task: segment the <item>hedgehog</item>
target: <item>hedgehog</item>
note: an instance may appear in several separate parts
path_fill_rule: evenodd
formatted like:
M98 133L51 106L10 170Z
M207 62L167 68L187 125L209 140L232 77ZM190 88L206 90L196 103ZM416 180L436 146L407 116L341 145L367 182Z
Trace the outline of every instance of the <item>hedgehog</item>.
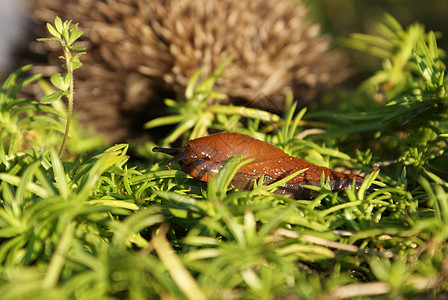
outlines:
M192 75L200 69L203 77L210 75L227 57L233 56L233 60L226 67L216 84L215 90L228 96L227 101L235 104L272 109L282 108L286 94L291 91L300 105L304 105L316 99L318 95L345 80L350 72L343 54L331 48L331 36L321 34L320 26L308 21L308 8L299 0L89 0L35 0L34 17L35 27L44 30L46 22L52 22L56 16L78 23L84 33L81 44L87 48L87 54L82 57L83 67L75 71L76 108L81 123L91 124L100 132L105 133L112 142L119 142L142 134L143 123L164 113L163 99L183 93ZM61 49L49 44L33 44L32 48L36 52L45 54L50 65L57 65ZM40 30L39 35L48 35ZM270 99L268 103L262 99Z

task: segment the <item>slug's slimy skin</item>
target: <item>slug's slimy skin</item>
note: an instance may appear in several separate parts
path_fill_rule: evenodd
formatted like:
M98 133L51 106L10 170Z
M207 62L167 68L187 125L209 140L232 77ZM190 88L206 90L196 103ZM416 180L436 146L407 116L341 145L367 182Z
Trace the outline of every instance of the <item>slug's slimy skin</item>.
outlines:
M153 148L153 152L160 152L175 156L166 164L169 166L178 161L182 170L188 173L198 180L208 182L212 173L218 173L227 160L236 155L242 156L246 159L254 159L250 163L245 165L238 170L230 184L241 190L251 189L255 181L264 175L264 184L271 184L299 170L308 169L278 188L275 193L289 195L296 199L309 199L315 192L304 187L304 185L320 186L320 179L323 171L325 178L330 180L330 184L332 191L340 192L347 188L352 188L355 181L355 188L358 189L365 178L352 174L345 174L312 164L302 159L290 156L278 148L244 134L223 132L189 141L184 147L175 149Z

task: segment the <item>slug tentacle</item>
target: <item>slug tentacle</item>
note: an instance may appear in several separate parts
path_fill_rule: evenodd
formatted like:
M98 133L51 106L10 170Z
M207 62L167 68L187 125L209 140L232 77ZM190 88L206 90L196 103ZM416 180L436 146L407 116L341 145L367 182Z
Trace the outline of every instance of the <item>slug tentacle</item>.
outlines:
M151 150L154 152L158 152L167 154L172 156L176 156L180 152L180 148L167 148L155 147Z
M353 174L343 174L324 167L317 166L302 159L290 156L274 146L243 134L233 133L219 133L189 141L184 147L171 149L154 147L152 151L165 153L174 156L166 165L170 166L177 161L180 165L182 170L202 181L208 182L212 173L219 173L224 163L234 155L240 155L254 160L239 169L231 182L232 186L242 190L251 189L255 181L264 176L263 184L271 184L299 170L307 169L277 189L275 193L289 195L296 199L310 199L316 192L304 187L306 185L320 186L322 173L324 173L325 179L329 180L331 191L340 192L348 188L359 189L364 179L363 177ZM368 192L374 191L372 186Z
M187 152L183 151L183 148L165 148L155 147L151 150L154 152L159 152L174 156L172 159L167 162L167 166L170 166L175 163L178 162L182 161L188 158L191 155Z

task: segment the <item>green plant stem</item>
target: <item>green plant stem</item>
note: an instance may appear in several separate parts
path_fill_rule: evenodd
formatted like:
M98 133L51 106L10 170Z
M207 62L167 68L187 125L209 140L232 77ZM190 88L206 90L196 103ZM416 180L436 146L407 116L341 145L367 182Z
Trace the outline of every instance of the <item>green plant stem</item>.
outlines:
M72 69L70 61L70 55L69 51L66 46L65 44L64 47L64 51L67 69L67 73L71 74L70 77L70 83L68 100L68 104L67 119L66 124L65 131L62 143L60 147L58 155L61 157L65 147L69 132L73 110L74 86L74 81Z

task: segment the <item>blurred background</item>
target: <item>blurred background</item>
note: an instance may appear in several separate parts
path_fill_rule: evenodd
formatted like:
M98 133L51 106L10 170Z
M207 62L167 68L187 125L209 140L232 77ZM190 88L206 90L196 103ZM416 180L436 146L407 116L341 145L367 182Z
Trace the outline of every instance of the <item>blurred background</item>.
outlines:
M336 38L348 38L351 33L364 33L371 34L375 33L374 25L381 20L382 16L387 13L397 19L404 28L412 24L417 22L425 25L426 30L432 30L440 33L438 44L441 49L448 51L448 23L447 19L448 11L448 1L444 0L430 0L426 1L412 0L366 0L362 1L352 0L304 0L310 6L310 17L318 21L321 25L324 31L329 33ZM361 53L347 49L352 55L353 63L360 72L366 72L370 73L378 68L380 61L364 53ZM445 64L448 58L444 57Z
M405 27L415 22L419 22L425 25L428 30L438 31L442 33L439 44L442 49L448 50L448 23L446 19L448 12L448 0L430 0L426 1L416 0L366 0L362 1L354 0L301 0L310 6L310 18L320 23L324 31L329 33L336 38L346 38L351 33L372 33L374 23L380 20L382 15L389 13ZM0 72L3 76L15 68L23 60L18 58L26 52L30 39L34 38L32 34L32 28L33 24L31 19L33 0L0 0ZM376 69L379 63L372 58L366 60L365 53L361 57L358 53L354 58L354 65L362 71L368 72Z
M17 54L27 47L27 39L30 37L31 29L30 17L31 15L29 3L23 0L1 0L0 3L0 79L16 67L16 63L14 61L15 54Z

